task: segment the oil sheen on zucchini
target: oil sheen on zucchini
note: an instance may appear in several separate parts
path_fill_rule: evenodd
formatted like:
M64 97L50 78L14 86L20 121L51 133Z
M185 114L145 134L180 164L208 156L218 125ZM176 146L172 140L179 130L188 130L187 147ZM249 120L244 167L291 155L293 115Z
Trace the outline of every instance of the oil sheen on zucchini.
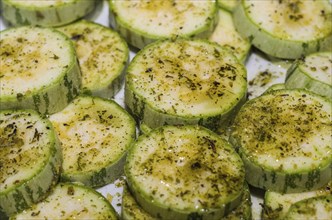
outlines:
M129 147L135 138L135 120L120 106L116 102L95 97L85 96L79 96L62 111L50 116L51 123L52 122L62 144L63 160L63 171L61 175L62 180L67 181L80 182L93 187L100 187L112 182L123 174L123 169L126 153Z
M33 109L45 115L51 114L61 110L78 94L81 83L81 76L74 48L71 41L63 34L53 29L28 26L14 28L10 28L1 32L0 47L0 109L11 109L15 108L24 109L28 108Z
M49 120L41 117L38 113L32 110L2 110L0 113L0 201L0 212L4 213L9 216L26 208L46 197L58 180L62 161L60 145L52 126Z
M217 20L217 3L215 0L201 1L192 0L180 1L164 0L162 1L158 0L144 1L146 0L126 1L110 0L110 23L126 40L130 44L135 47L141 49L148 44L156 40L172 38L177 36L186 37L193 37L206 38L211 34L215 27Z
M137 142L129 149L125 169L128 185L134 197L140 206L154 217L166 219L219 219L229 213L240 204L243 193L244 181L244 166L239 156L228 142L204 127L186 125L188 126L164 126L154 130L147 134L139 137Z
M246 75L246 70L241 62L227 49L217 44L204 40L198 40L178 39L174 41L170 40L158 41L147 46L137 54L129 65L126 77L125 98L125 103L133 115L139 120L152 129L167 124L199 124L207 127L213 130L217 130L221 127L225 127L246 99L247 84Z
M315 1L301 0L266 0L262 1L252 0L242 0L233 13L234 17L235 26L242 36L250 39L253 45L269 55L280 58L296 59L314 52L323 51L332 51L332 8L329 0L319 0Z
M74 21L86 15L94 9L97 2L97 0L67 0L63 1L55 0L2 0L2 11L4 19L11 25L16 26L27 25L48 26L46 27L60 26Z
M332 52L321 52L319 53L314 53L307 56L294 62L292 66L288 69L287 76L285 83L285 87L290 89L297 88L304 88L321 95L326 97L332 101Z
M30 208L20 213L11 217L10 220L44 219L85 219L90 220L94 219L117 220L118 218L114 209L106 198L105 198L99 193L93 189L85 186L71 183L59 183L48 197L44 200L34 205Z
M58 30L66 34L74 43L82 74L82 93L109 99L113 97L120 89L122 85L126 65L129 58L129 50L126 42L122 39L118 33L107 27L91 22L84 20L79 20L81 21L57 28Z
M332 106L331 102L323 97L306 90L295 89L293 90L277 90L266 93L259 97L251 100L244 105L236 117L232 128L231 141L238 150L244 162L246 169L246 179L249 184L261 188L284 193L300 192L314 190L326 184L332 177L331 167L332 159L332 138L331 134L332 124Z

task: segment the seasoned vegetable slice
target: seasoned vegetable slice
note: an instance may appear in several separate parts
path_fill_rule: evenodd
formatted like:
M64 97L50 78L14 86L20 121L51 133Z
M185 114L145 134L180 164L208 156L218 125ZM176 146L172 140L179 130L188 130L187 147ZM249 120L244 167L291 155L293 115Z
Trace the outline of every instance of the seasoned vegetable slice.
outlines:
M41 117L38 113L32 110L2 110L0 113L0 163L1 167L0 172L0 211L9 216L26 208L46 197L57 182L60 174L60 169L62 161L60 144L49 120Z
M51 27L52 26L60 26L74 21L86 15L94 9L97 2L97 0L59 0L15 0L2 0L2 6L3 18L7 20L8 23L14 26L27 25L34 25Z
M31 208L11 217L10 220L43 219L103 219L114 220L118 219L118 218L114 209L106 198L105 198L95 190L85 186L71 183L59 183L48 197L44 200L39 203L32 206Z
M314 190L326 184L331 180L332 146L332 138L331 134L332 124L331 118L332 108L331 102L323 97L306 90L295 89L293 90L277 90L266 93L259 97L251 100L244 105L235 119L230 139L234 146L238 149L246 167L246 178L249 184L261 188L284 193L288 193Z
M194 40L178 39L174 41L171 40L159 41L149 45L138 53L128 67L128 72L126 76L125 103L133 115L139 120L152 129L167 124L199 124L207 127L213 130L217 130L221 127L226 127L238 109L246 99L247 84L246 75L246 70L241 62L228 50L215 43L203 40Z
M249 41L249 39L243 38L236 30L234 26L232 15L231 13L226 11L222 9L219 9L218 14L219 17L217 26L212 34L209 38L209 40L213 41L231 50L234 54L240 61L245 62L245 61L250 50L251 45Z
M15 108L24 109L28 108L34 109L43 114L51 114L61 110L78 94L81 83L81 76L74 48L70 40L63 34L53 29L28 26L7 29L1 32L0 47L0 109L11 109Z
M254 0L242 0L240 4L236 8L233 14L235 26L242 36L250 39L253 45L269 55L280 58L296 59L314 52L323 51L332 51L332 10L331 3L327 0L310 1L304 0L289 0L285 1L269 0L260 1Z
M140 206L154 217L158 217L168 219L186 219L190 218L215 219L219 219L235 208L240 204L243 192L244 182L244 166L239 156L227 141L221 138L216 134L205 128L197 126L187 126L178 127L174 126L166 126L156 129L145 135L140 136L135 144L129 149L125 169L128 184L133 195Z
M129 58L129 50L125 41L113 30L104 26L84 20L64 26L58 28L58 30L66 34L74 43L82 74L82 93L89 94L109 99L113 97L121 88L127 63Z
M112 182L123 174L123 168L126 153L129 147L134 140L136 132L134 119L120 106L116 102L95 97L85 96L79 96L62 111L50 116L50 119L53 124L62 144L63 159L63 171L61 176L62 180L69 181L80 182L93 187L97 187L105 185Z
M304 58L296 61L293 64L288 70L285 85L285 87L290 89L297 88L304 88L321 95L326 97L332 100L332 52L321 52L317 53L311 54Z
M201 1L189 0L183 1L157 0L147 1L143 0L131 1L124 1L110 0L110 20L111 24L126 40L130 44L137 48L141 49L148 44L156 40L173 38L178 36L185 37L195 37L206 38L213 32L217 20L216 15L218 6L216 0Z

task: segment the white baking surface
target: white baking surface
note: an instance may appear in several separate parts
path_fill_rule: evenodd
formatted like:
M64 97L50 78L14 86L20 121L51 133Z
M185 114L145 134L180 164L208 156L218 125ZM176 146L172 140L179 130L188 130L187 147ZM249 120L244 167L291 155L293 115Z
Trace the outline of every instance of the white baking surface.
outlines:
M250 99L259 95L267 89L270 85L283 82L285 77L286 71L290 64L289 62L276 59L272 59L267 57L261 53L254 49L249 56L246 64L248 76L248 82L255 82L254 85L250 85L248 89ZM123 187L124 182L124 178L120 178L119 180L115 181L115 183L107 185L98 189L97 190L110 200L113 206L118 213L122 212L121 211L121 198ZM91 20L101 24L105 26L109 26L108 12L108 2L105 0L99 4L94 12L90 14L86 17L87 20ZM253 219L260 219L261 208L260 203L264 202L263 201L263 197L264 193L262 190L254 189L252 191L252 201ZM122 89L114 98L120 105L124 106L124 100L123 102L124 92L123 87ZM272 80L268 80L268 83L260 83L263 77L256 77L263 72L267 72ZM1 17L0 19L0 30L3 30L7 28L5 23ZM130 54L130 60L136 55L132 48Z

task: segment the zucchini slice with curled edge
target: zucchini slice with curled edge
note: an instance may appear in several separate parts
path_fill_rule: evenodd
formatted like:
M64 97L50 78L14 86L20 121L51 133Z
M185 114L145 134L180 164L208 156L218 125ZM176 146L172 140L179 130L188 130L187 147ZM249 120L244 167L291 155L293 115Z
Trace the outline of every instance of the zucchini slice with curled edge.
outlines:
M288 69L287 76L285 83L285 87L289 89L298 88L302 88L307 89L311 91L326 97L332 100L332 52L321 52L319 53L314 53L307 56L294 62L292 66Z
M190 218L209 219L219 219L227 214L239 206L243 194L244 184L244 167L241 159L232 146L218 135L207 129L200 126L187 125L185 126L164 126L156 129L145 135L140 136L129 150L125 166L125 173L128 185L133 195L137 202L143 209L154 217L159 217L165 219L186 219Z
M86 15L94 9L96 4L97 4L97 0L68 0L64 1L54 0L45 0L41 1L35 0L2 0L2 7L3 17L9 24L14 26L29 25L33 25L49 27L59 26L67 24L76 20Z
M123 174L123 169L126 153L129 147L134 140L136 133L135 122L133 118L120 106L116 102L95 97L85 96L79 96L62 111L50 116L50 119L57 133L62 144L63 160L63 171L60 178L64 181L80 182L91 187L100 187L112 182Z
M60 144L51 123L48 119L43 118L36 112L32 110L2 110L0 113L0 181L0 212L4 213L8 216L27 208L46 197L57 182L58 182L62 160Z
M33 109L45 115L51 114L61 110L70 103L75 96L79 93L81 82L81 75L74 48L71 41L63 34L53 29L28 26L7 29L1 32L0 51L0 109Z
M99 193L93 189L86 186L80 185L76 183L59 183L54 189L50 195L44 200L34 205L30 208L10 217L10 220L42 219L100 219L117 220L118 218L116 213L114 209L108 200Z
M124 189L122 199L122 203L121 216L123 220L155 220L158 219L153 217L139 206L129 190L127 186L125 186ZM238 220L236 219L250 220L252 215L251 206L251 200L249 188L247 184L245 184L244 192L241 199L241 203L229 213L225 216L220 219L221 220Z
M122 85L125 71L129 57L129 50L126 42L122 39L118 33L107 27L91 22L84 20L79 21L65 26L60 27L57 29L67 35L74 43L82 74L82 84L81 93L87 94L109 99L113 97L120 89Z
M236 117L232 126L231 136L230 140L237 149L244 162L246 169L246 179L249 184L261 188L283 193L290 193L314 190L328 183L332 177L331 167L332 161L332 138L331 134L332 124L332 103L323 97L306 90L297 89L289 90L282 89L273 91L266 93L261 96L251 100L244 105Z
M198 124L209 128L215 131L222 127L227 127L235 113L246 99L247 85L246 74L246 70L243 64L228 50L215 43L199 39L192 40L184 39L178 39L174 41L170 40L158 41L147 46L137 54L129 65L126 77L125 98L125 103L129 110L135 118L145 124L152 129L167 124L177 125L186 124Z
M269 0L260 1L254 0L242 0L235 10L233 14L235 26L242 36L250 39L252 44L259 49L269 55L280 58L293 59L299 58L314 52L323 51L332 51L332 8L329 0L310 1L304 0L283 0L285 1Z
M157 40L173 38L177 36L186 37L191 37L206 38L211 34L215 27L217 20L217 3L215 0L203 1L188 0L184 1L157 0L147 1L143 0L131 1L124 1L110 0L110 23L126 40L130 44L135 47L141 49L148 44Z
M283 194L276 192L270 191L266 191L264 198L264 204L263 208L262 217L265 220L280 220L284 219L292 204L305 199L326 195L331 195L332 193L332 181L329 182L329 183L321 188L317 189L318 190L296 193L289 193Z

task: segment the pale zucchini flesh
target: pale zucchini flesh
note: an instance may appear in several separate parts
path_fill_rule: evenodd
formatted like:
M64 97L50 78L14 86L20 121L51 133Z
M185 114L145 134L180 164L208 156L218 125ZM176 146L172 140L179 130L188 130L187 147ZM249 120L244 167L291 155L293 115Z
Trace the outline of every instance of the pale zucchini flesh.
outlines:
M234 15L235 26L242 36L250 39L253 45L269 55L280 58L293 59L299 58L311 53L321 51L332 51L332 10L331 3L327 0L312 1L302 0L301 1L295 0L282 1L270 0L263 1L247 0L242 0L240 4L235 8Z
M218 13L219 19L216 27L212 34L209 38L209 40L213 41L231 50L234 54L240 61L245 62L250 50L251 46L249 39L243 38L236 30L234 26L232 15L231 13L225 10L219 8Z
M92 187L100 187L112 182L123 174L123 169L126 153L130 145L135 139L136 130L135 129L135 121L123 108L113 101L89 96L79 96L63 110L49 117L57 133L62 144L63 160L63 171L60 178L64 181L80 182Z
M246 167L246 180L252 185L261 188L284 193L307 191L316 189L326 184L331 179L332 147L331 145L332 141L331 131L332 125L331 119L332 107L331 102L321 96L315 94L306 90L295 89L293 90L277 90L266 93L259 97L251 100L244 105L235 119L232 127L231 138L231 142L238 149Z
M25 210L18 214L10 217L10 220L43 219L103 219L114 220L118 219L117 215L114 209L111 205L108 200L99 193L93 189L85 186L71 183L59 183L48 197L44 200L34 205L30 208Z
M60 174L60 169L62 161L60 143L57 138L56 134L49 120L41 117L38 113L32 110L2 110L0 113L0 162L1 167L0 172L0 212L4 213L8 216L27 208L33 204L48 196L49 192L57 182Z
M58 31L52 29L28 26L13 28L7 29L1 32L0 46L0 78L0 109L10 109L17 108L21 109L30 108L46 115L59 111L65 107L79 92L81 81L81 76L75 53L75 49L69 39Z
M126 77L125 98L125 104L134 116L152 129L167 124L199 124L214 130L227 125L237 110L243 103L246 99L247 84L246 75L246 71L242 63L228 50L215 43L203 40L196 40L178 39L174 41L170 40L160 41L151 44L142 50L137 54L129 65Z
M314 53L307 56L294 62L292 66L288 69L287 73L287 77L285 83L285 87L290 89L297 88L302 88L307 89L318 94L326 97L332 101L332 52L321 52L319 53Z
M208 37L215 27L216 22L217 4L215 0L201 1L187 0L189 1L173 1L167 0L161 1L157 0L147 1L143 0L133 1L122 1L110 0L110 21L112 26L125 38L128 43L137 48L141 49L148 44L161 39L173 38L177 36L186 37Z
M331 195L332 193L332 181L330 181L327 185L323 187L313 191L302 192L298 193L292 193L282 194L277 192L269 191L266 192L264 198L264 204L263 208L262 217L265 220L275 220L280 219L280 220L284 219L290 208L292 204L293 204L302 200L310 198L315 197L326 195Z
M107 27L91 22L84 20L80 20L80 21L64 26L58 28L58 30L66 34L74 43L82 74L82 93L109 99L113 97L121 89L125 71L129 57L129 50L126 42L122 39L118 33Z
M139 205L154 217L166 219L186 219L195 217L205 219L219 219L227 214L239 205L242 197L244 184L244 169L243 164L240 158L233 148L224 140L214 133L205 128L197 126L164 126L139 137L138 140L129 150L125 167L125 173L129 187Z
M3 17L9 24L14 26L29 25L51 27L59 26L67 24L76 20L86 15L94 9L97 2L97 0L68 0L64 1L52 0L23 0L2 0L2 7Z

